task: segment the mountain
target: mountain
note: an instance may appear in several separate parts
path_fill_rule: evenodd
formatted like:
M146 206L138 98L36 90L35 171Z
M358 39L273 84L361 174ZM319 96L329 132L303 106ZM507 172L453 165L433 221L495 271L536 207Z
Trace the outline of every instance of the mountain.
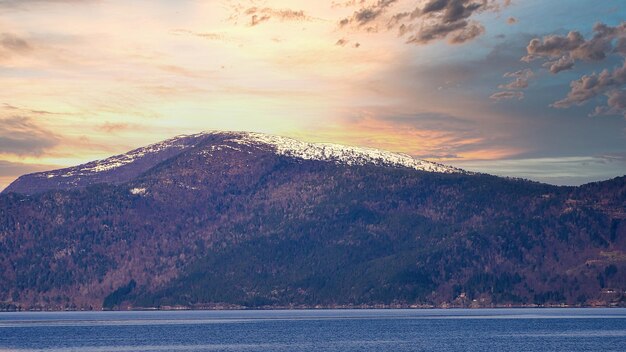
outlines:
M390 306L619 305L626 307L626 177L575 187L563 187L473 173L381 150L299 142L291 139L255 133L211 132L181 136L118 156L71 168L22 176L0 194L0 309L116 309L162 307L224 308L241 307L357 307Z
M287 156L299 159L329 161L349 165L363 165L368 164L411 168L419 170L448 173L453 172L463 172L462 170L422 160L417 160L407 155L383 151L371 148L360 148L324 143L307 143L284 137L248 132L206 132L190 135L182 135L119 155L69 168L23 175L5 189L4 193L14 192L28 194L33 194L55 189L72 189L100 183L120 184L130 181L160 163L192 148L209 144L212 151L243 146L251 146L261 150L270 150L279 155Z

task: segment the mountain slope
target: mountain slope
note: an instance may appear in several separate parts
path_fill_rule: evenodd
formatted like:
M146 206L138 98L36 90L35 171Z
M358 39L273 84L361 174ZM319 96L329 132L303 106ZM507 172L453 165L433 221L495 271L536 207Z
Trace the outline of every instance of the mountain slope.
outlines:
M276 306L435 305L576 304L623 305L626 283L626 177L579 187L561 187L446 169L441 172L429 172L371 157L379 152L365 150L368 162L337 146L319 156L327 147L304 144L288 147L288 141L264 141L278 137L237 133L210 133L188 148L152 166L126 182L104 183L31 194L10 192L0 195L0 253L7 254L0 257L0 301L7 307L74 308L187 306L191 307Z
M27 194L33 194L55 189L73 189L99 183L121 183L129 181L162 161L175 156L200 142L204 138L203 133L198 135L180 136L158 143L134 150L127 153L73 167L51 171L34 173L22 176L9 185L2 193L8 193L13 192Z

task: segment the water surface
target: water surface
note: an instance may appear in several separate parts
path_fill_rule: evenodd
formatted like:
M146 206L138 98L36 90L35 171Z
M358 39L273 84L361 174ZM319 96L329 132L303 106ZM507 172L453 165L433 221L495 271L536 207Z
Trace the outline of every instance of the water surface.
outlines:
M626 351L626 309L497 309L451 310L290 310L242 311L161 311L139 312L38 312L0 313L0 352L19 351L266 351L490 351Z

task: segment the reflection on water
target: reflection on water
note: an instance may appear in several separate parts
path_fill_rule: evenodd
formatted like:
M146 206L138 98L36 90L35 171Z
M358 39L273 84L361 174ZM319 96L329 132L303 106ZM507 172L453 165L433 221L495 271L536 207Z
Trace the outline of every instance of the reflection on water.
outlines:
M0 313L0 352L49 351L316 351L483 351L489 349L498 351L626 351L626 309L506 309L452 310L320 310L290 311L177 311L119 312Z

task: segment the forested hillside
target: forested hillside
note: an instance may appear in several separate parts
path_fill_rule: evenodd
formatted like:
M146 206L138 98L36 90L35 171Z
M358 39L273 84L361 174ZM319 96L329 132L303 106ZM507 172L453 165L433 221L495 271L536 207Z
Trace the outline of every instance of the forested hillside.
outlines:
M225 135L213 135L166 157L132 177L104 183L98 179L90 183L31 192L3 192L0 199L0 309L64 309L137 308L183 306L199 308L289 306L473 306L549 304L626 306L626 177L577 187L562 187L459 171L435 172L381 162L347 163L340 159L304 158L276 152L276 146L242 142Z

